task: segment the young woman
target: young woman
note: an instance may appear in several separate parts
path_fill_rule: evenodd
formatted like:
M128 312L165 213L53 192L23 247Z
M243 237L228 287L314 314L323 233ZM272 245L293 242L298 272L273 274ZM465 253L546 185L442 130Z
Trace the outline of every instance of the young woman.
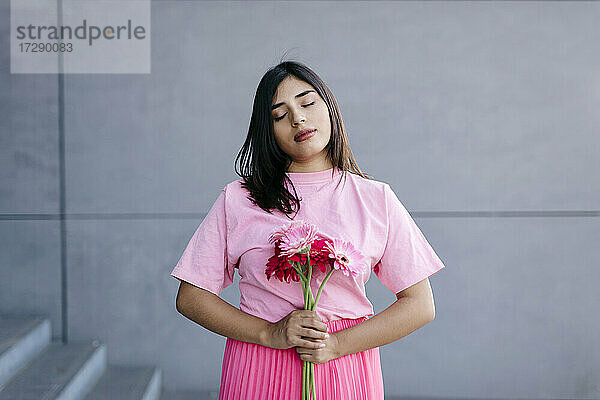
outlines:
M378 347L404 337L434 319L435 309L428 277L445 267L390 186L361 172L351 152L338 105L330 90L314 71L299 62L285 61L267 71L257 87L248 134L236 160L236 173L242 178L226 185L191 239L171 275L181 281L177 299L177 310L188 318L214 332L227 337L221 372L220 400L237 399L301 399L303 361L313 361L317 399L384 400L384 388ZM275 228L299 219L310 221L325 235L351 242L365 257L369 271L354 277L335 271L325 285L315 311L305 310L301 283L267 279L265 273L267 260L274 255L274 245L267 240ZM398 298L391 306L376 315L364 292L371 270ZM233 281L236 267L240 276L241 308L234 307L217 296ZM315 294L325 276L315 268L311 288Z

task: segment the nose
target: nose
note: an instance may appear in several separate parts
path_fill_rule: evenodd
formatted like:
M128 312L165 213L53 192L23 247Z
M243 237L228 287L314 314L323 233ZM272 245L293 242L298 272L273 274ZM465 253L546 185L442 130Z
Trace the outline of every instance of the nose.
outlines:
M293 123L292 123L294 127L297 127L299 124L300 123L304 124L306 121L304 117L300 117L302 118L294 119Z
M295 128L299 123L305 123L306 121L305 117L297 112L294 112L292 116L292 124Z

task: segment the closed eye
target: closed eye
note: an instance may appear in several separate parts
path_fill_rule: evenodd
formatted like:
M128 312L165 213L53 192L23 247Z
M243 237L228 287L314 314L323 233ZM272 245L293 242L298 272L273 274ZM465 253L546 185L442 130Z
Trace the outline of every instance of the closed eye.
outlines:
M286 113L279 117L273 119L276 121L278 121L285 117L285 116L287 113L286 111ZM313 102L309 103L305 105L302 105L302 107L307 107L315 104L314 100Z

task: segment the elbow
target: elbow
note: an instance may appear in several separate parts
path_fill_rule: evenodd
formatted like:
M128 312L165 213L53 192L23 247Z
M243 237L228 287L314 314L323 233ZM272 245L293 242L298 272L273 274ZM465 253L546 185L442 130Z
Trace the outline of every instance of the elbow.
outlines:
M432 302L428 308L427 313L429 322L433 321L435 318L435 306L433 302Z
M178 293L175 304L177 312L178 312L183 315L186 315L184 314L185 304L184 299L180 292Z
M426 319L426 323L428 323L434 320L435 318L435 306L433 302L434 301L423 301L422 304L421 311L421 315Z
M435 308L431 313L430 318L430 322L434 320L435 318Z

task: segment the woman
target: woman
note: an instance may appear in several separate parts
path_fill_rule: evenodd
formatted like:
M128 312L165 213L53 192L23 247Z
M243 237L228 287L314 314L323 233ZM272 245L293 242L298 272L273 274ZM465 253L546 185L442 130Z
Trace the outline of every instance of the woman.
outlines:
M177 299L177 311L209 330L227 337L223 359L219 399L300 399L303 360L315 363L316 399L384 400L384 388L378 347L400 339L434 319L435 309L428 277L445 267L389 185L375 180L360 171L350 149L337 102L325 83L309 68L301 63L286 61L270 69L261 79L256 92L248 135L236 161L241 167L235 171L243 178L226 185L194 234L171 275L181 281ZM326 283L315 311L304 310L303 295L300 283L266 279L265 264L275 251L268 239L273 229L292 220L307 220L319 227L319 233L349 241L365 256L370 268L363 274L349 277L336 271ZM372 271L399 299L385 310L373 316L373 308L366 296L364 287ZM241 301L239 310L217 296L232 283L236 267L240 276ZM316 293L324 277L316 272L312 280L312 292Z

